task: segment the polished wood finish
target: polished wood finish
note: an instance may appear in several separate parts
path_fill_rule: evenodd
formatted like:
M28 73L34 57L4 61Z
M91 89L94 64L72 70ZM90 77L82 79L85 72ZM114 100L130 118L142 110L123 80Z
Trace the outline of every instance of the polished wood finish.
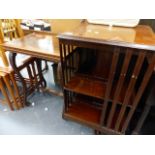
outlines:
M81 93L89 96L93 96L97 98L102 99L104 98L105 90L106 90L106 86L104 82L100 80L97 80L89 78L82 76L78 76L78 75L72 78L71 79L64 87L66 90L75 92L76 93Z
M133 28L112 27L111 27L100 25L95 25L86 23L88 22L83 22L76 30L65 33L60 34L59 36L62 39L70 40L75 41L73 40L80 41L93 43L104 44L109 45L126 47L142 49L151 50L155 50L155 36L152 30L149 26L139 25L137 27Z
M15 51L16 53L20 53L30 55L34 57L35 57L51 61L58 62L60 61L60 57L59 50L58 41L55 35L53 35L50 33L46 34L42 33L33 33L31 34L30 34L21 38L3 44L3 49L11 51Z
M89 126L98 132L112 134L124 134L126 133L135 113L136 113L137 107L140 103L147 88L154 71L155 61L155 39L154 35L149 27L141 26L135 28L105 27L107 26L94 25L86 23L82 23L75 31L68 33L60 34L59 37L60 51L62 70L64 90L64 106L63 117ZM99 59L98 55L102 56L102 63L99 64L108 67L100 67L101 69L100 74L96 71ZM89 58L89 55L85 56L84 53L91 53L96 60ZM76 68L74 64L77 59L83 59L77 61ZM104 64L108 62L109 61L109 66ZM76 59L75 55L80 55ZM79 93L83 97L79 97ZM86 97L88 101L84 101ZM86 56L87 61L84 60ZM82 67L86 69L81 70ZM104 61L105 59L109 60ZM73 59L73 63L71 63Z
M88 124L90 127L90 125L94 126L94 123L97 127L98 125L100 120L100 116L101 110L98 109L90 106L90 105L85 102L79 101L81 102L75 103L77 102L71 103L72 105L68 110L68 111L66 114L65 112L63 117L67 119L69 119L76 120L76 121L81 123L82 121L82 124Z

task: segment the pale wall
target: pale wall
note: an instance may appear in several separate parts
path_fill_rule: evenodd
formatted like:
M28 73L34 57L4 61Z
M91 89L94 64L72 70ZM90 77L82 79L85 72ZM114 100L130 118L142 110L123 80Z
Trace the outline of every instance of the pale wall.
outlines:
M53 34L54 33L58 33L67 32L72 30L76 28L80 23L82 19L46 19L43 21L46 21L51 24Z

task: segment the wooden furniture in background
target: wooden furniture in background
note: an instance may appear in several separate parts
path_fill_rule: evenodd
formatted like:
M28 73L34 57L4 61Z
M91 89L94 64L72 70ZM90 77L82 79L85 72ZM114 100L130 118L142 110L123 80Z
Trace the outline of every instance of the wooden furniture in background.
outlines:
M16 100L21 101L21 102L19 107L15 107L18 109L25 106L26 104L26 96L30 95L37 88L46 86L46 82L43 77L42 74L41 66L41 62L35 58L28 56L23 55L21 56L20 54L20 59L18 59L18 65L16 65L13 61L9 62L7 58L9 58L9 52L1 47L0 46L0 51L2 59L0 63L0 71L5 82L4 87L4 89L9 89L7 90L11 92L10 94L13 99L14 102L10 101L7 99L8 97L4 94L4 90L2 89L3 94L6 98L8 102L12 103L8 105L10 105L13 103L17 105ZM8 40L13 40L23 36L23 32L20 28L20 24L19 20L13 19L1 19L0 22L0 42L1 44L10 41ZM21 83L25 88L20 90L17 94L21 94L17 97L22 97L22 101L20 98L16 98L15 94L11 88L14 86L16 91L18 91L18 89L16 89L17 85L17 81ZM26 77L22 75L23 72L28 74L28 78L26 75ZM13 110L13 104L11 108L11 110ZM16 57L12 56L14 60L14 58ZM25 89L27 86L27 92L26 89ZM7 57L6 55L7 52Z
M11 64L13 68L16 72L17 68L16 63L16 54L21 53L21 54L25 54L30 56L44 60L46 60L58 63L59 61L60 63L60 56L59 49L58 40L56 37L56 35L52 35L52 33L47 33L49 34L42 32L43 33L38 32L40 33L33 33L25 36L19 39L15 39L15 40L2 44L1 46L4 50L8 50L11 52L11 56L10 59L12 63ZM61 95L62 97L62 94L53 90L48 90L51 92L57 95ZM27 92L27 88L23 85L25 92ZM41 76L42 80L40 81L44 81L43 78L42 73ZM17 72L17 75L21 76L19 72ZM42 72L37 72L40 73Z
M0 53L1 61L0 72L0 90L4 99L0 101L2 102L0 103L7 103L9 106L11 110L17 109L21 109L19 108L23 107L23 96L20 92L15 79L15 75L13 70L11 68L5 52L1 47L0 49ZM3 43L14 38L22 37L23 35L22 31L20 28L20 23L18 20L4 19L2 20L1 18L0 23L0 43Z
M0 22L0 43L4 43L5 42L13 39L14 38L18 38L23 36L23 32L20 26L20 21L15 19L1 19ZM0 54L2 58L2 60L5 66L9 66L9 62L8 61L4 50L2 49L0 49Z
M30 58L21 65L17 67L15 65L13 61L12 66L14 66L15 70L15 72L12 68L4 67L0 67L0 76L1 80L0 85L1 85L0 90L5 99L6 102L9 106L11 110L23 108L24 106L28 105L26 98L31 94L37 89L46 87L46 82L43 77L41 70L41 63L38 59ZM27 72L28 76L27 78L23 78L22 74L19 72L23 71L24 69L24 72ZM23 87L24 88L18 86L19 83L21 83Z
M142 105L146 100L145 96L150 88L149 87L153 74L155 63L155 36L150 28L146 26L138 26L135 28L126 28L102 26L89 24L85 22L80 25L77 29L69 33L64 33L59 35L59 39L61 60L64 91L64 105L63 118L68 119L87 125L92 128L98 133L115 134L123 134L127 133L138 107ZM142 115L139 121L143 123L144 118ZM136 124L139 129L142 123L137 123L137 119ZM82 53L87 53L84 59ZM148 109L143 108L145 112Z
M14 38L18 38L24 36L23 32L20 25L20 20L16 19L1 19L1 31L3 32L4 38L3 36L4 40L2 41L8 40L6 39L11 40Z

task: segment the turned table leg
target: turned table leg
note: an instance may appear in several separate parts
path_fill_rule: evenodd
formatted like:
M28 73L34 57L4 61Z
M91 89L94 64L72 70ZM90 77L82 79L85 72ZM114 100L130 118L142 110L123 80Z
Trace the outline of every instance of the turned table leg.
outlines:
M42 84L42 88L46 88L47 84L42 72L42 65L41 61L43 60L37 59L36 62L37 62L38 72L41 74L39 76L42 83L41 86Z

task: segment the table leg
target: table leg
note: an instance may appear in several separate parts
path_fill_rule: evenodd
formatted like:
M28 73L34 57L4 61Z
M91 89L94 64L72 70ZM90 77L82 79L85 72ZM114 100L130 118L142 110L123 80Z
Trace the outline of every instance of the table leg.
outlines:
M57 69L58 77L59 82L61 87L63 86L62 77L62 71L61 62L59 62L58 65Z
M61 90L59 91L49 88L47 88L43 89L43 92L47 92L51 94L53 94L57 96L63 97L62 88L62 75L61 71L62 67L61 69L61 63L59 62L53 65L52 66L54 71L53 72L53 77L54 76L55 76L54 79L55 84L59 84L61 88ZM54 75L54 74L56 74L58 75Z
M41 82L42 80L42 88L46 88L47 84L45 79L42 73L42 65L41 61L43 60L38 59L36 60L37 64L38 70L40 74L40 77L39 75Z

